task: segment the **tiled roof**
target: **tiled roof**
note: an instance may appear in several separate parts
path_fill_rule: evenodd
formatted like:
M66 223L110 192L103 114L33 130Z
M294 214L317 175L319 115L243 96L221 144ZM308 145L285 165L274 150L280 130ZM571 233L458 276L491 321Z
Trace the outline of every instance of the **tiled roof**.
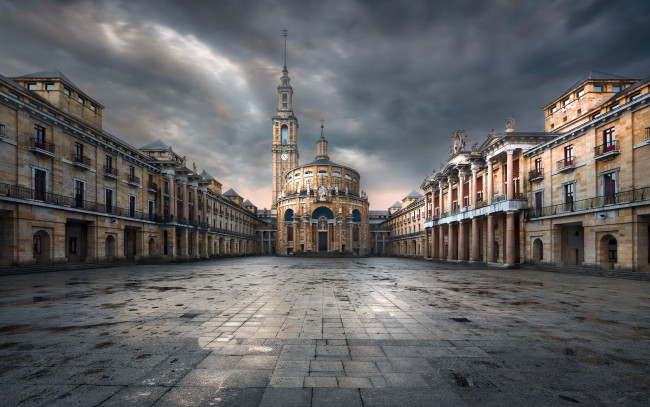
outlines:
M224 193L223 192L223 196L229 196L240 197L240 196L234 189L230 188L229 190Z
M166 150L170 147L161 140L159 139L144 146L140 147L140 150Z
M41 79L56 78L60 79L66 82L70 85L78 89L79 89L67 76L54 67L50 69L46 70L17 77L22 79L35 78Z
M398 201L397 201L392 205L391 204L390 208L401 208L402 206L402 204Z
M247 199L244 203L245 208L247 206L256 206L251 202L249 202L251 201Z
M212 175L207 172L208 171L203 170L201 174L201 175L204 179L211 180L216 180Z
M628 80L633 78L624 77L617 75L595 70L591 69L586 75L584 75L576 82L566 91L562 95L568 93L576 88L586 81L591 80Z
M406 197L407 198L418 198L422 197L422 194L418 193L414 188Z

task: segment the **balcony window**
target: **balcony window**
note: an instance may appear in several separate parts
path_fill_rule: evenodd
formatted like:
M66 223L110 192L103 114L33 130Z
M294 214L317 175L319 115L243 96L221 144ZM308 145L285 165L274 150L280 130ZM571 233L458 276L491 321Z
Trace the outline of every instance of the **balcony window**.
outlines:
M148 212L149 220L154 220L155 212L155 202L151 200L149 200L148 203Z
M113 166L112 165L112 157L107 155L106 157L105 155L105 168L106 172L111 172Z
M604 200L604 204L616 204L616 194L617 190L616 179L616 172L610 172L602 176L603 194Z
M113 190L111 189L105 189L105 209L107 213L113 213Z
M563 185L563 197L564 211L573 211L575 199L575 183L571 183Z
M47 175L46 171L38 169L34 169L34 199L43 201L45 200L46 184L46 175Z
M79 163L83 162L83 145L80 143L75 143L75 150L74 157L74 161Z
M541 191L535 191L533 199L533 203L535 211L535 215L537 216L541 216L542 214L543 200L543 192Z
M74 207L77 208L83 208L84 206L85 188L85 182L79 180L75 180L74 183Z
M136 196L133 195L129 195L129 217L133 217L135 216L136 202Z
M615 146L615 128L613 127L608 129L604 130L603 135L603 153L608 152L613 150Z
M46 131L44 127L37 125L35 125L34 130L34 135L35 147L44 149L43 148L45 147L45 143Z
M570 145L564 148L564 154L565 166L569 166L573 165L573 147L574 146Z

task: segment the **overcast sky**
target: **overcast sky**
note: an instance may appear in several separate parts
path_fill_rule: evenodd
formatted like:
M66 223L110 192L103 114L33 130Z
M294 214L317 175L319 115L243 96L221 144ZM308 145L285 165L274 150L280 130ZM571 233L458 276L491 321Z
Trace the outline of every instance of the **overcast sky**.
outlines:
M598 0L536 1L432 1L304 1L60 1L0 1L0 74L11 77L57 67L85 92L105 106L103 128L138 147L159 138L213 176L261 208L271 205L271 119L277 104L277 88L283 63L283 27L289 29L287 63L294 90L294 110L299 121L300 163L312 161L323 117L332 160L358 169L372 209L384 209L420 186L424 177L445 160L453 130L465 129L470 139L484 140L490 129L503 132L508 115L515 115L517 131L543 131L542 107L560 95L591 68L637 79L650 75L650 2Z

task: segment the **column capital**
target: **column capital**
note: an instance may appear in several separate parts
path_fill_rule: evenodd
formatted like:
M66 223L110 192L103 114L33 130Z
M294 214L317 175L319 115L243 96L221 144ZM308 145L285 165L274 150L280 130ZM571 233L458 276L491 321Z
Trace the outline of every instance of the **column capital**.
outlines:
M513 155L514 153L515 148L513 147L509 147L511 148L506 148L506 150L505 150L508 155Z

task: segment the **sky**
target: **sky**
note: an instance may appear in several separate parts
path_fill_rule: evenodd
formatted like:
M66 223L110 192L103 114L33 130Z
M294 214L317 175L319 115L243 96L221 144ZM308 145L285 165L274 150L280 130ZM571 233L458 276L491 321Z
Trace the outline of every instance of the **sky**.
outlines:
M271 119L277 106L277 88L283 64L283 28L288 29L287 64L294 92L293 107L299 122L300 164L314 160L322 117L331 160L357 169L373 210L383 210L418 187L428 174L445 162L453 130L464 129L470 140L484 141L490 129L503 132L508 115L514 115L516 131L543 131L543 108L592 69L634 78L650 76L650 1L595 0L395 1L366 0L278 1L106 1L0 0L0 74L10 78L57 67L88 95L104 105L103 128L139 148L159 138L223 183L224 191L231 187L260 208L271 208Z

